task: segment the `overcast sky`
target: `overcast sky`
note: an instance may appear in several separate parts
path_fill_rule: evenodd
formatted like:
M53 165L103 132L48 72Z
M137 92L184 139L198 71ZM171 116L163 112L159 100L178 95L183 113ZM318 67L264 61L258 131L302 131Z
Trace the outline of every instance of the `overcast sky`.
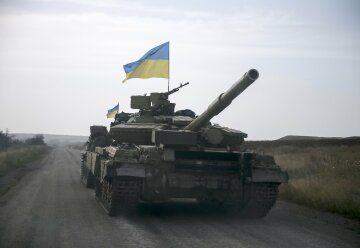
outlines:
M89 135L89 125L97 124L109 126L111 119L106 119L106 112L119 102L121 111L130 112L130 95L167 91L167 79L132 79L123 84L125 76L122 66L138 59L150 49L170 40L170 87L189 81L190 85L173 95L170 100L177 103L177 109L189 108L200 114L219 94L227 89L251 67L260 71L260 78L232 103L225 111L214 118L213 122L249 133L249 139L276 139L289 134L323 136L360 136L360 1L341 0L337 1L186 1L155 0L149 1L100 1L76 0L60 1L54 0L6 1L0 0L0 130L7 128L14 132Z

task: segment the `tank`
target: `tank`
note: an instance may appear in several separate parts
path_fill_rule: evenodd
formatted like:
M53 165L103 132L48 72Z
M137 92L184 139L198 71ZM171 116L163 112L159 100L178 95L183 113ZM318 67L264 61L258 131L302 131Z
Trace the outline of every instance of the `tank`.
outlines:
M81 163L81 179L85 186L89 188L94 188L94 184L95 180L94 175L92 171L92 159L91 155L95 152L95 148L98 147L104 147L111 143L110 142L108 134L107 127L103 126L97 126L93 125L95 126L90 126L90 135L87 142L85 144L85 151L82 152Z
M287 173L281 170L272 157L241 150L241 145L247 136L244 132L215 124L210 122L213 117L221 113L239 95L259 77L258 70L252 69L247 72L224 93L220 94L209 106L204 112L197 116L189 109L175 111L175 103L169 102L169 96L188 84L182 84L178 87L168 92L135 96L131 96L131 108L139 111L135 113L120 113L115 116L115 121L111 123L109 133L105 127L92 127L86 151L83 153L82 174L82 179L86 186L94 188L96 197L110 216L133 213L140 203L161 202L176 198L191 198L203 203L220 205L233 213L252 218L260 218L265 216L274 204L277 198L279 185L288 181ZM96 143L95 139L102 140Z

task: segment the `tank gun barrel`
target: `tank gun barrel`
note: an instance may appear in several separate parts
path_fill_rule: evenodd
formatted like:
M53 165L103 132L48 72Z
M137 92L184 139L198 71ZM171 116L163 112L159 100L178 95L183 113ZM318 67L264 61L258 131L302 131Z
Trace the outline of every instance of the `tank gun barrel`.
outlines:
M239 95L259 77L259 72L255 69L251 69L245 73L243 77L236 82L233 86L224 93L220 94L209 106L205 111L184 128L184 130L197 131L203 126L211 120L212 118L220 113L231 104L232 100L233 100Z

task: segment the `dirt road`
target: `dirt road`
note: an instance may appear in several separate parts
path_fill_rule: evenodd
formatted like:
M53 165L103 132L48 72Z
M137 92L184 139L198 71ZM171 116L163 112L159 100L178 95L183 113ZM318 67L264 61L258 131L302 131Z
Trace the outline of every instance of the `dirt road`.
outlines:
M0 198L0 247L75 247L79 248L102 247L252 247L342 247L360 247L360 236L358 230L349 230L342 223L334 224L344 219L325 214L332 220L330 222L325 218L312 213L308 213L305 208L279 201L276 206L264 220L239 220L228 216L220 210L201 206L194 202L173 202L165 204L147 205L141 206L138 216L129 218L121 217L112 218L107 216L100 205L94 198L93 191L85 188L80 182L80 155L78 151L60 147L53 150L44 160L43 165L23 178L18 185L13 188Z

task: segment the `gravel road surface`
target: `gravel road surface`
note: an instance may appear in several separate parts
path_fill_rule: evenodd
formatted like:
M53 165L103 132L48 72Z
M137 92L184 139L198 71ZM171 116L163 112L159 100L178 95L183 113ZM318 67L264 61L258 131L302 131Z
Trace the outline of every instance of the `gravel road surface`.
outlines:
M251 247L255 248L262 247L360 247L360 235L356 225L344 224L348 220L329 214L325 214L295 205L279 201L267 217L261 220L244 220L233 218L227 215L220 209L202 206L193 201L172 202L164 204L142 205L137 215L132 217L108 217L99 203L95 200L93 190L87 189L80 183L80 152L63 147L59 147L52 150L48 156L40 163L37 169L24 176L17 185L12 188L0 198L0 247L37 247L75 247L79 248L120 247Z

